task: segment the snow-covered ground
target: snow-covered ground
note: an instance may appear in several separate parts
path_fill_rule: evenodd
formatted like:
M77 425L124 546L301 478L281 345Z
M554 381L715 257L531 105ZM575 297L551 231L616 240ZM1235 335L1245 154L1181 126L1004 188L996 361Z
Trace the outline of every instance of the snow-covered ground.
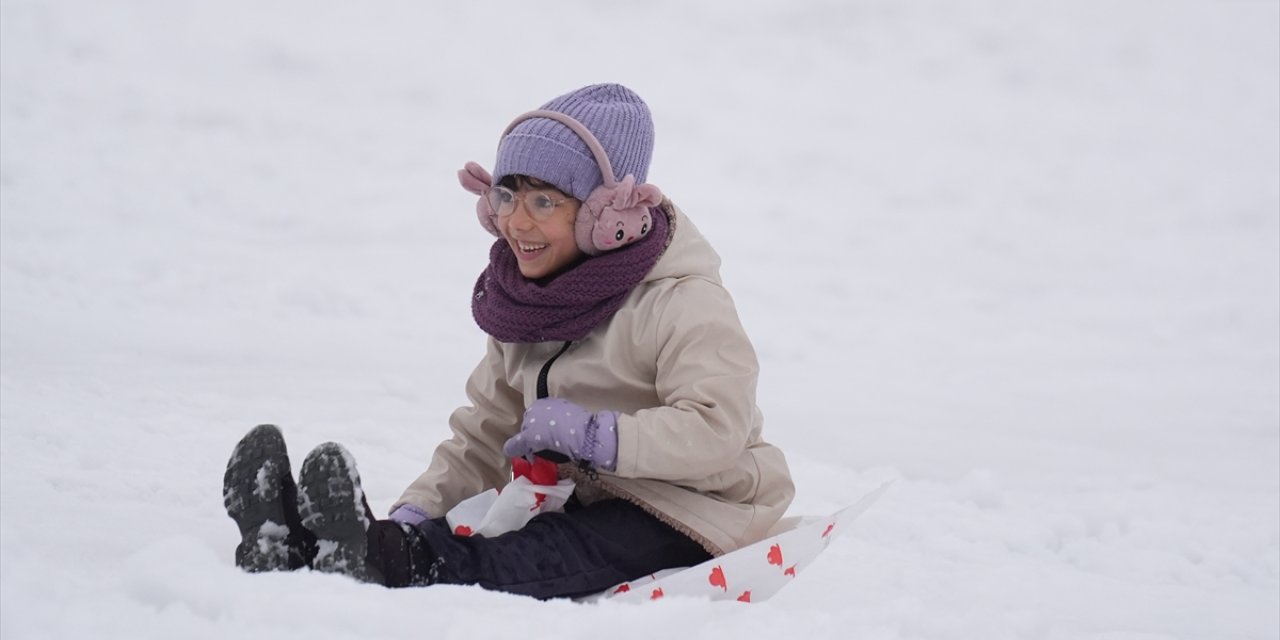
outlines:
M0 0L0 634L5 638L768 638L1278 638L1280 634L1280 8L1275 1L743 0L735 2L403 2ZM254 423L281 424L295 457L332 438L356 454L375 509L385 509L423 468L483 344L467 303L489 243L453 173L470 158L491 166L496 138L511 117L571 88L601 80L628 83L653 105L659 135L651 178L684 207L725 257L724 273L761 355L766 435L787 451L799 489L792 514L826 514L890 478L894 488L784 592L756 606L675 599L645 605L546 603L459 586L393 591L318 574L243 575L232 564L236 530L221 508L221 471L235 441Z

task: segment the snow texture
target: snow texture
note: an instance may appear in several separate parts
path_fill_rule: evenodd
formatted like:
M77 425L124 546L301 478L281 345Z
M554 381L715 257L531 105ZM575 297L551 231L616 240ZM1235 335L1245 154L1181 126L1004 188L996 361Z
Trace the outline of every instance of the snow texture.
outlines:
M278 638L507 637L534 629L566 638L1258 638L1280 637L1280 6L1263 0L997 0L492 3L0 0L0 635L4 638ZM724 256L724 275L759 351L766 436L786 450L799 489L791 515L827 515L889 479L895 486L790 587L759 606L673 598L650 604L546 602L459 586L392 591L318 573L246 575L232 565L238 531L224 513L219 488L227 455L250 426L281 424L296 465L313 445L336 439L356 456L372 507L383 512L424 468L484 344L467 304L490 243L454 173L469 159L491 164L498 135L511 118L571 88L602 80L628 83L652 104L658 132L651 180L683 206Z

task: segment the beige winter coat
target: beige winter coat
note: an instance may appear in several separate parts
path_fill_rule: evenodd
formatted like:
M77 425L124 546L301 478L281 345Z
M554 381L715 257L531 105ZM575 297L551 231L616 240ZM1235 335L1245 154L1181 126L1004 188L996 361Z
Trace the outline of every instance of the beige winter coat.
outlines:
M763 538L784 513L794 496L794 487L782 451L761 439L762 415L756 404L757 357L719 276L720 257L685 216L666 201L672 222L669 249L613 316L561 356L552 366L547 380L549 393L591 409L620 411L617 469L591 480L569 465L561 465L561 473L577 480L579 497L588 503L610 495L630 500L702 544L711 553L718 556ZM489 339L487 354L467 382L466 391L473 406L460 408L449 419L454 436L437 447L428 469L412 483L392 508L408 502L437 517L462 500L510 481L510 467L502 452L503 443L518 431L525 408L535 400L538 372L564 343L511 344Z

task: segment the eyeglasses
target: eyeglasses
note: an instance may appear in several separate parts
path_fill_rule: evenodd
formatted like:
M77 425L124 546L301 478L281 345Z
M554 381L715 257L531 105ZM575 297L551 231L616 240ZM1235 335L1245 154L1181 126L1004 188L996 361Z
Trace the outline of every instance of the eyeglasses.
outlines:
M514 213L518 196L523 200L527 212L534 218L540 221L544 221L550 218L556 208L568 201L568 199L554 199L545 193L536 191L524 192L519 193L502 186L494 186L489 191L487 196L490 207L500 217L508 217Z

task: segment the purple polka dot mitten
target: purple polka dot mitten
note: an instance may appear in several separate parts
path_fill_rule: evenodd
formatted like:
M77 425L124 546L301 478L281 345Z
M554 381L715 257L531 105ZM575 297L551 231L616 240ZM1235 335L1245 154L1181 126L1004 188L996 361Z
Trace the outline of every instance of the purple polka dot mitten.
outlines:
M394 510L390 515L390 519L400 523L412 525L416 526L427 520L431 519L429 514L416 506L409 504L403 504Z
M606 410L593 413L569 401L559 398L552 397L536 400L525 412L520 432L507 441L504 446L504 454L509 457L524 457L531 460L538 452L550 450L567 456L575 461L585 462L596 468L611 471L616 470L618 441L617 426L618 412Z

